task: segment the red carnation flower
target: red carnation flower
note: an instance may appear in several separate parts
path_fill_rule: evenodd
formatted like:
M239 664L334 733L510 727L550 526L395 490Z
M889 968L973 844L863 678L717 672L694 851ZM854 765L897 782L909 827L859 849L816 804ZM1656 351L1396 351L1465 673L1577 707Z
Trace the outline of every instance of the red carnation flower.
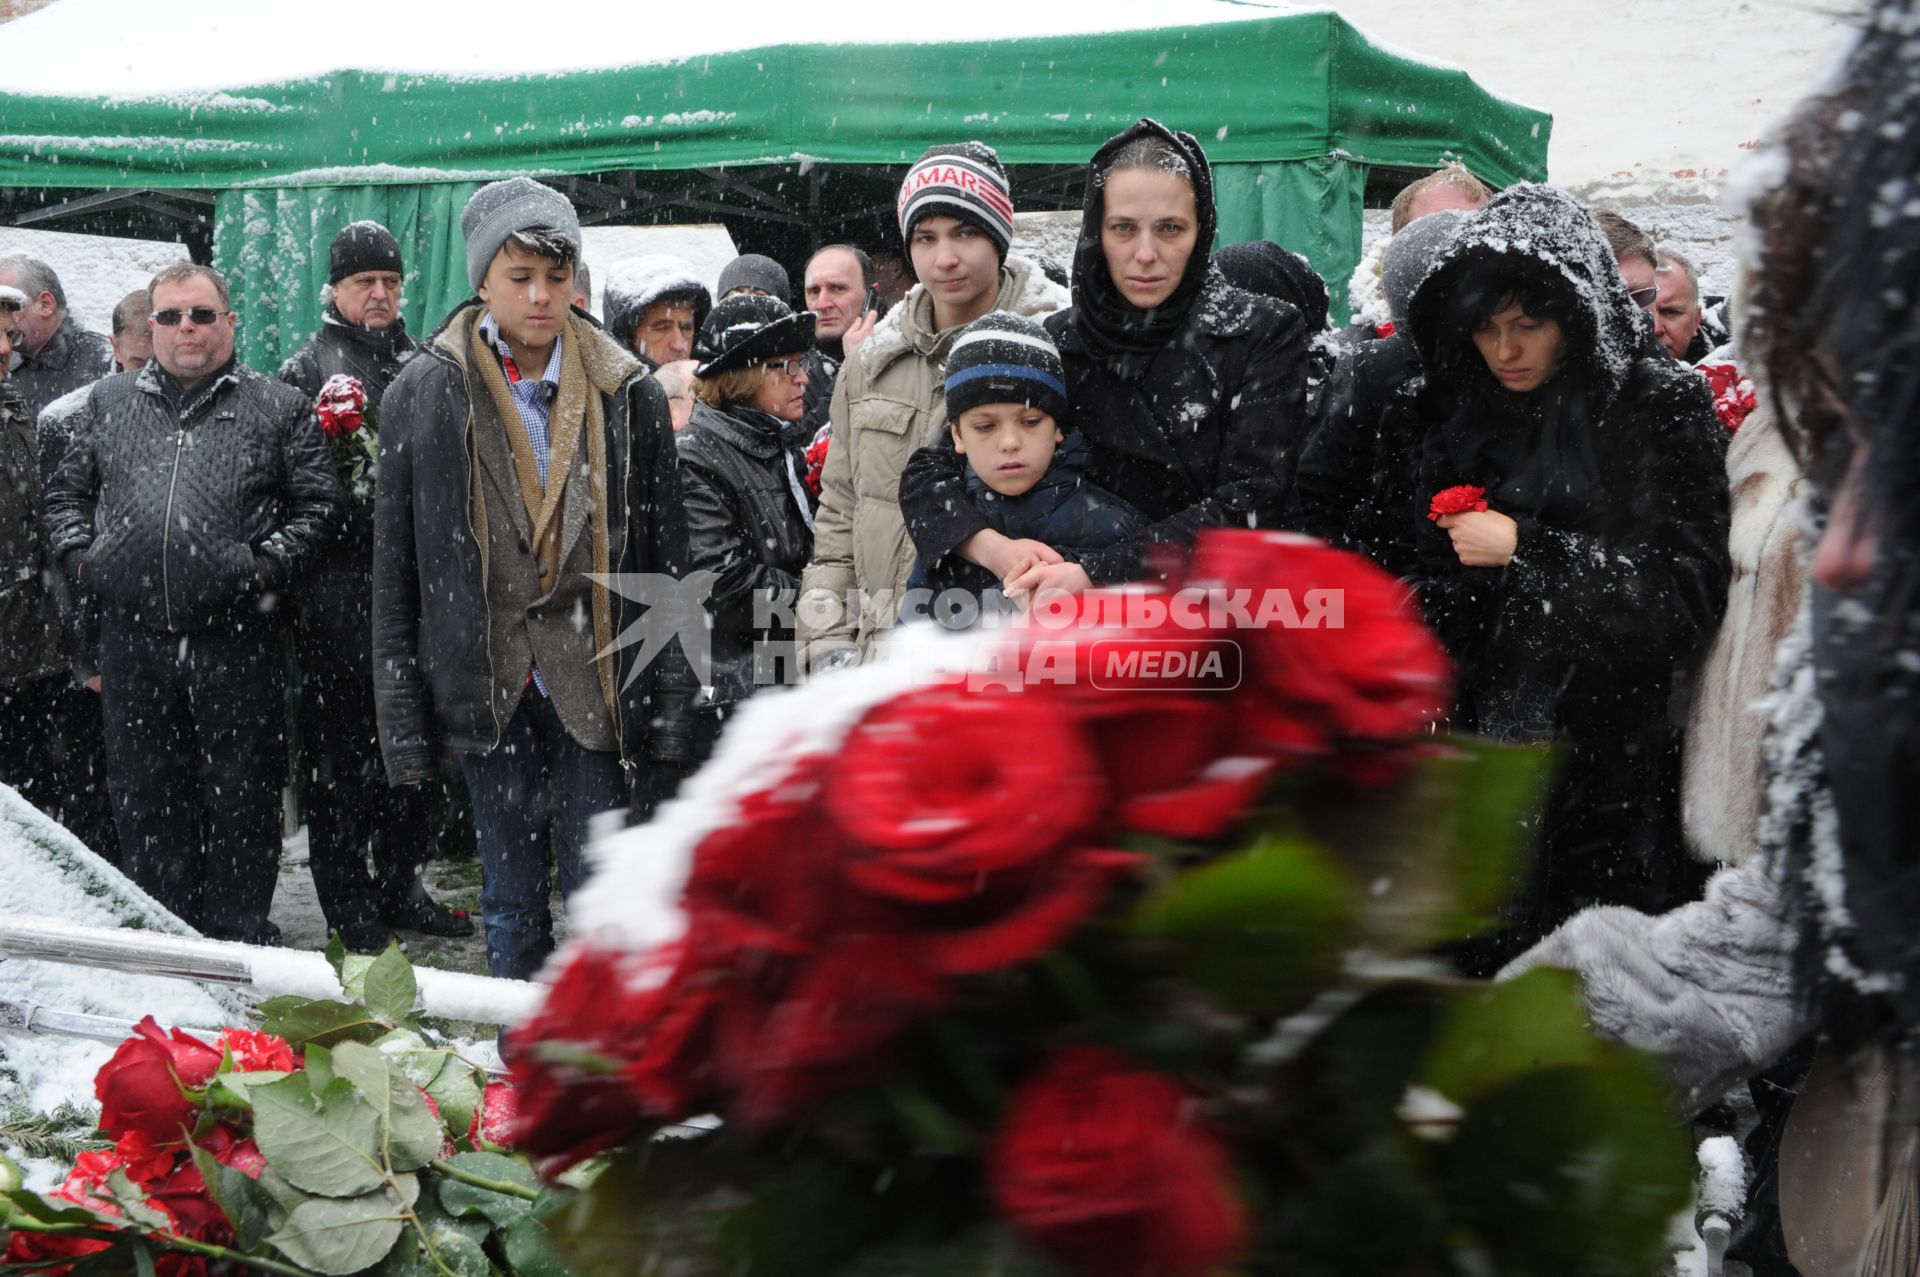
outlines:
M316 402L316 410L325 437L332 442L360 430L364 424L367 399L364 386L358 379L346 374L334 374L323 386Z
M222 1032L222 1041L232 1055L232 1070L238 1072L246 1072L274 1070L291 1072L302 1068L302 1063L285 1040L275 1035L246 1029L230 1028Z
M483 1090L481 1104L476 1107L467 1134L468 1143L476 1149L485 1146L504 1147L510 1146L513 1125L516 1113L518 1091L509 1082L494 1082L486 1085Z
M804 456L807 466L804 482L810 493L816 497L821 494L824 469L830 444L830 435L824 430L806 449Z
M1436 521L1442 517L1470 512L1480 512L1488 509L1485 488L1473 485L1457 485L1442 490L1433 496L1428 515L1429 521Z
M1753 382L1730 360L1709 360L1697 365L1696 369L1707 381L1712 392L1716 414L1730 434L1735 434L1757 406L1757 398Z
M1101 1047L1076 1047L1059 1051L1015 1093L987 1157L987 1178L994 1201L1002 1213L1077 1272L1099 1277L1182 1277L1207 1273L1231 1261L1247 1244L1250 1230L1245 1209L1231 1186L1231 1164L1223 1145L1202 1127L1194 1098L1176 1083Z
M101 1104L100 1130L115 1138L137 1129L164 1143L179 1141L197 1109L181 1092L204 1087L220 1065L223 1052L177 1029L164 1034L152 1016L147 1016L135 1027L135 1036L124 1042L96 1075L96 1094Z

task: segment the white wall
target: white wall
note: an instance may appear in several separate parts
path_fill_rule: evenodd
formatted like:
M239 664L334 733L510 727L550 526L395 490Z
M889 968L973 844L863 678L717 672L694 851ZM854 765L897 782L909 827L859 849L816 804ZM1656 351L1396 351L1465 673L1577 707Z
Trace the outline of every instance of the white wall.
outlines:
M176 242L150 241L0 226L0 255L22 251L46 261L58 274L67 297L70 315L84 327L105 335L110 331L112 309L127 293L146 286L154 274L170 263L188 258L187 248Z

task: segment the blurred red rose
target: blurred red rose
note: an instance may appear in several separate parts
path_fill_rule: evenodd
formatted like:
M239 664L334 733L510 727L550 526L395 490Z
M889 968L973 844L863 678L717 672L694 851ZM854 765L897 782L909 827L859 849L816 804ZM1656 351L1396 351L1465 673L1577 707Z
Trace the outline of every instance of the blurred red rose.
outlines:
M334 374L323 386L316 402L316 410L325 438L331 441L339 439L359 430L364 424L366 401L366 391L358 379L346 374Z
M137 1024L134 1036L123 1043L96 1075L95 1092L101 1104L100 1129L113 1138L138 1129L165 1143L182 1139L196 1108L180 1091L203 1088L221 1063L221 1051L176 1029L164 1034L150 1015Z
M634 988L634 982L647 968L646 960L619 953L581 948L566 963L534 1016L512 1030L511 1071L521 1095L508 1142L539 1160L544 1173L553 1174L619 1144L643 1128L668 1116L629 1082L625 1066L643 1056L664 1006L657 993Z
M1398 743L1444 712L1449 702L1451 668L1437 639L1418 618L1405 585L1364 558L1295 534L1210 531L1199 536L1191 579L1252 589L1255 620L1268 610L1284 622L1244 629L1250 692L1237 703L1252 740L1267 747L1290 748L1300 741L1304 723L1337 739Z
M1076 724L1049 701L1007 692L969 692L953 687L933 687L909 692L872 710L844 740L825 799L826 808L850 837L840 868L848 880L880 896L915 902L947 902L978 895L996 873L1027 868L1094 825L1106 788Z
M1247 1212L1231 1185L1231 1163L1223 1146L1201 1127L1193 1097L1171 1079L1145 1070L1113 1050L1076 1046L1059 1051L1015 1093L987 1157L987 1182L1000 1211L1078 1273L1101 1277L1182 1277L1207 1273L1230 1262L1248 1243Z
M232 1054L234 1071L245 1072L274 1070L291 1072L302 1068L302 1062L285 1040L275 1035L251 1030L229 1028L222 1033L222 1041Z

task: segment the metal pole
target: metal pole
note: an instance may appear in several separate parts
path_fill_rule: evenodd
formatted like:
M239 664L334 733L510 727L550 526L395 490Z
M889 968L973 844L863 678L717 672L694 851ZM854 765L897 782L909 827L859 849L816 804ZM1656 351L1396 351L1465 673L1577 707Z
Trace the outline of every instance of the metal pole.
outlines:
M85 926L54 918L0 914L0 957L45 961L247 987L264 996L290 994L314 998L341 998L342 988L323 954L161 934L150 931L121 931ZM540 985L416 966L416 1009L428 1014L486 1024L513 1024L529 1015L543 994Z

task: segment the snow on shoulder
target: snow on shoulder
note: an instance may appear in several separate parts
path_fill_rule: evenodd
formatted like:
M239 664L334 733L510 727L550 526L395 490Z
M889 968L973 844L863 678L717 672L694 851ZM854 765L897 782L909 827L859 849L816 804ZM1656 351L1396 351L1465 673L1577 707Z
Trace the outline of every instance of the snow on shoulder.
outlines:
M331 31L380 33L361 41L291 38L278 11L251 0L203 0L192 22L153 22L150 7L131 0L63 0L6 25L9 92L129 100L173 96L193 111L262 111L265 100L207 92L352 70L479 76L544 73L679 61L723 52L788 44L938 43L956 38L951 14L941 6L878 5L837 10L838 22L823 25L819 10L806 6L771 7L741 2L657 8L638 21L628 0L551 0L541 8L542 28L588 37L539 41L500 40L499 33L524 23L525 9L517 0L335 0L325 10ZM1007 39L1233 22L1294 10L1233 0L1164 0L1154 5L1115 5L1109 0L977 0L968 6L968 29Z

